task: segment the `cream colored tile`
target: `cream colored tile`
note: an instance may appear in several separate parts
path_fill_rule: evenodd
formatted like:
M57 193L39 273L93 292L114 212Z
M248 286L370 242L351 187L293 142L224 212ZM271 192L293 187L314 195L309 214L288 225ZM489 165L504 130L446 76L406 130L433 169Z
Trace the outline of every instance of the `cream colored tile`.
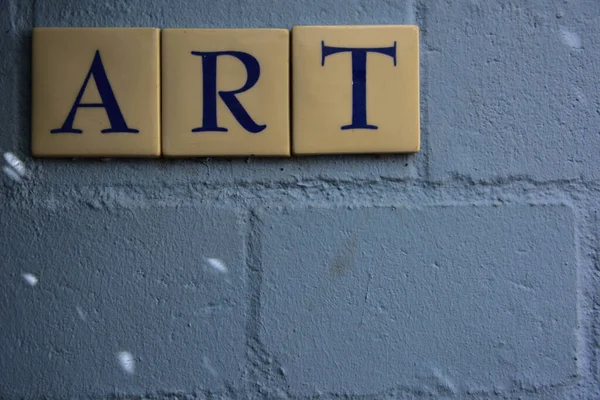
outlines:
M33 33L32 64L32 152L34 156L67 157L115 157L120 156L147 157L160 156L160 115L159 30L151 28L34 28Z
M418 152L420 146L419 119L419 51L418 28L414 26L300 26L292 29L293 68L293 153L299 154L342 153L393 153Z
M162 31L162 57L163 155L168 156L290 156L289 108L289 31L278 29L168 29Z

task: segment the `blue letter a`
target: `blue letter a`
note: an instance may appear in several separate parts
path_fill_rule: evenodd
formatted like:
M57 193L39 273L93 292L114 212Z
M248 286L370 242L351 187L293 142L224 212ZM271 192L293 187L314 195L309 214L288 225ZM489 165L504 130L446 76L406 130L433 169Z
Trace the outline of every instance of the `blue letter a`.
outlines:
M103 133L139 133L139 130L131 129L127 126L109 82L101 59L99 51L96 51L92 64L81 88L69 113L61 128L51 130L51 133L73 133L80 134L84 131L73 127L75 116L80 107L99 108L104 108L110 123L110 128L100 131ZM89 80L93 75L102 103L80 103L87 87Z

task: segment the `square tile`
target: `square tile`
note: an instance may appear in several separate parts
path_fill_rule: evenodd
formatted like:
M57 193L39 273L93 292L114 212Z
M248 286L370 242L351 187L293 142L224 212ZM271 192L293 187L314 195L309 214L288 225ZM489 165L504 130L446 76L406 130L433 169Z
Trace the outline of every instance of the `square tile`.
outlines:
M419 76L419 45L418 26L299 26L292 30L293 72L293 150L294 154L377 153L395 153L418 152L420 147Z
M34 156L67 157L111 157L116 156L149 157L160 155L160 117L159 30L152 28L34 28L32 50L32 152Z
M163 111L162 148L164 156L290 156L289 105L289 31L281 29L168 29L162 31L162 101Z

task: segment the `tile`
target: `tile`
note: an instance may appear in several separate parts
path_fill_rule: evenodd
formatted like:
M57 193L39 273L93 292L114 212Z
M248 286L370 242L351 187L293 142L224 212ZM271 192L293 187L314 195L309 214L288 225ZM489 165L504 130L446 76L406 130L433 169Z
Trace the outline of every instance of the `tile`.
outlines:
M160 155L160 119L159 30L152 28L34 28L32 51L32 152L35 157L96 157L117 156L148 157Z
M162 31L162 55L163 155L168 156L288 156L290 152L289 111L289 31L277 29L168 29Z
M419 52L418 26L306 26L294 27L292 33L293 69L293 153L298 154L343 153L399 153L418 152L420 144L419 121Z

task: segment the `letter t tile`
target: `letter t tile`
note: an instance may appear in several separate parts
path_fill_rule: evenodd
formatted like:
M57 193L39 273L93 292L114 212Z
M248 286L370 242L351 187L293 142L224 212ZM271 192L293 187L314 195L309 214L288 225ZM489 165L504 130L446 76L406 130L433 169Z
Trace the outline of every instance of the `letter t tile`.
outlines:
M163 155L170 157L216 156L290 156L289 117L289 31L281 29L167 29L162 31L162 57Z
M294 154L373 153L395 153L418 152L420 147L419 84L419 51L418 30L417 26L295 26L292 33L293 65L293 148Z

